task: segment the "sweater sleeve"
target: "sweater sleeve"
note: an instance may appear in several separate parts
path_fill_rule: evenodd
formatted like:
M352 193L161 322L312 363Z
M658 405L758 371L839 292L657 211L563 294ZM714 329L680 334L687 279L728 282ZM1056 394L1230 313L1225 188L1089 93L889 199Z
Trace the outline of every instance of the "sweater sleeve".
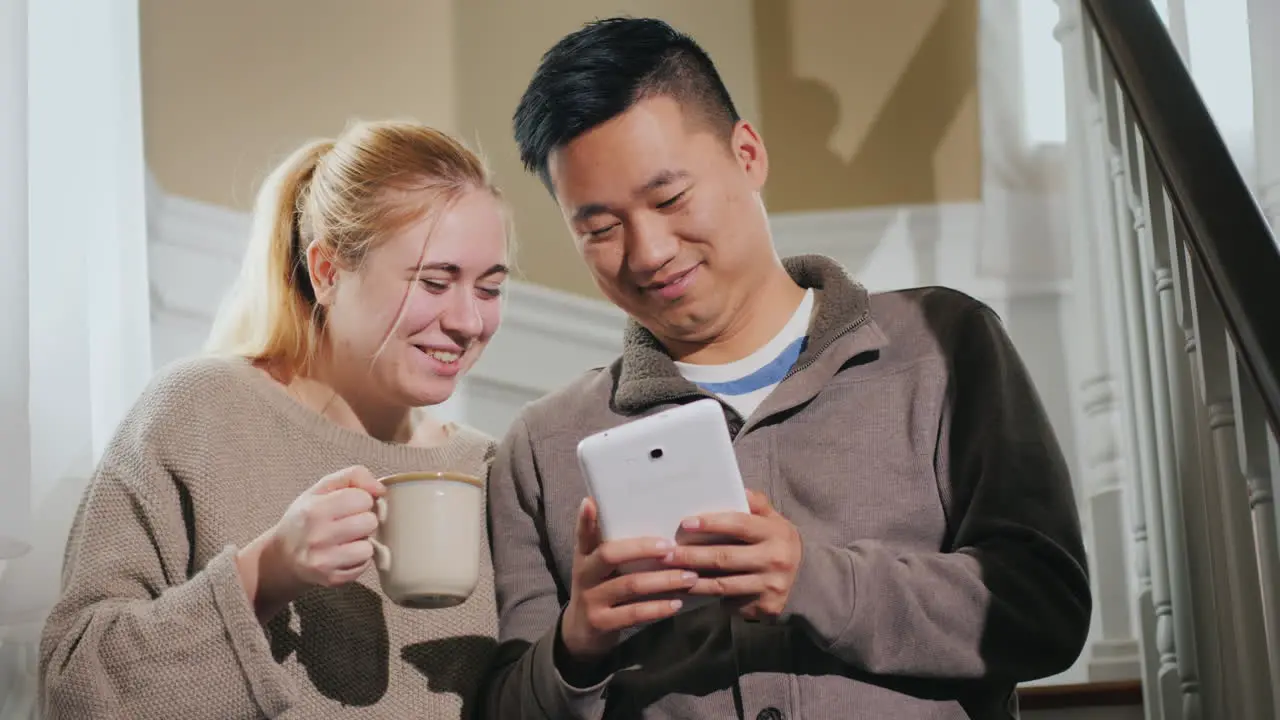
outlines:
M1061 672L1075 662L1087 637L1092 601L1077 506L1067 466L1029 375L994 313L983 305L971 311L957 329L952 351L950 385L940 421L935 470L949 509L949 541L940 553L909 552L869 538L844 548L805 541L800 567L785 615L803 627L815 642L845 662L878 674L942 678L1001 678L1015 683Z
M526 423L518 418L499 449L491 469L489 481L489 518L499 619L499 648L496 661L483 689L483 717L492 720L560 720L601 718L604 708L604 691L612 675L589 688L577 688L566 683L553 662L561 612L561 597L567 597L568 589L560 587L540 520L539 481Z
M273 661L269 644L239 580L234 547L227 547L198 570L192 567L189 526L179 485L167 471L137 421L126 420L86 491L71 529L64 566L61 595L46 622L40 646L40 679L45 718L183 718L187 720L276 717L290 707L292 691L284 671Z

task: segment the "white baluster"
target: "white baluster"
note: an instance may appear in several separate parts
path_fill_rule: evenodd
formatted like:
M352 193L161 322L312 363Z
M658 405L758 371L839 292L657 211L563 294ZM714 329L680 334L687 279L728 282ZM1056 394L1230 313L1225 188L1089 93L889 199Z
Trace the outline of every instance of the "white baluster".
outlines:
M1162 231L1153 235L1152 253L1164 335L1166 365L1169 372L1170 412L1174 442L1176 475L1164 478L1166 511L1174 601L1175 630L1179 639L1179 663L1183 679L1184 700L1190 705L1202 705L1203 685L1199 659L1202 655L1197 645L1196 621L1195 563L1198 558L1201 569L1206 567L1208 554L1202 543L1194 542L1185 505L1188 495L1202 495L1203 477L1195 408L1199 400L1192 378L1188 346L1194 347L1192 324L1184 306L1178 259L1182 256L1172 202L1161 186L1161 209L1152 215L1161 223ZM1204 615L1211 618L1211 588L1202 584ZM1147 154L1148 178L1153 176L1154 159ZM1203 582L1212 576L1203 570L1198 574ZM1199 645L1216 647L1202 639ZM1200 708L1194 714L1203 715Z
M1157 428L1157 445L1161 469L1158 480L1162 529L1165 540L1173 635L1170 644L1180 680L1182 716L1188 720L1202 716L1198 666L1195 654L1193 615L1180 483L1185 482L1199 483L1199 459L1195 441L1189 372L1183 347L1185 337L1177 320L1168 248L1172 231L1172 210L1153 157L1139 133L1130 131L1129 157L1137 169L1137 196L1134 209L1138 231L1138 259L1142 269L1147 328L1151 335L1148 350L1152 372L1152 392Z
M1208 435L1201 447L1206 481L1204 486L1206 507L1212 522L1210 539L1214 551L1218 596L1218 628L1224 641L1222 661L1228 699L1237 702L1230 718L1273 718L1266 638L1262 630L1262 607L1246 482L1240 475L1236 449L1235 416L1230 379L1229 348L1224 321L1197 262L1189 262L1190 302L1199 345L1199 387L1206 413Z
M1257 559L1263 618L1263 629L1266 640L1274 716L1280 717L1280 666L1280 555L1274 509L1273 479L1268 446L1269 429L1265 410L1256 386L1240 364L1240 358L1233 347L1228 352L1231 388L1236 424L1237 449L1241 472L1246 483L1254 537L1254 548Z
M1088 677L1092 682L1140 677L1139 649L1129 611L1129 579L1125 553L1111 550L1127 546L1124 481L1127 466L1118 421L1120 406L1118 388L1107 358L1108 339L1101 296L1102 288L1093 244L1097 236L1094 203L1090 184L1092 167L1088 161L1088 108L1094 107L1083 78L1085 67L1081 42L1081 21L1078 0L1059 0L1061 18L1053 33L1062 47L1067 95L1069 100L1065 159L1073 209L1070 215L1073 259L1072 298L1077 352L1073 355L1080 407L1080 482L1085 492L1084 517L1091 546L1091 572L1094 589L1098 637L1089 645Z
M1140 449L1138 416L1135 410L1134 387L1128 329L1125 321L1122 270L1118 252L1119 234L1125 223L1112 191L1103 180L1111 177L1111 147L1106 122L1112 95L1104 90L1103 74L1105 62L1095 30L1090 26L1082 35L1082 50L1088 94L1092 99L1085 109L1089 117L1088 158L1093 170L1094 218L1097 223L1095 249L1110 362L1115 371L1121 400L1120 433L1127 447L1131 521L1135 608L1140 625L1141 659L1144 687L1158 688L1157 676L1160 660L1156 645L1156 623L1145 493L1143 477L1147 463ZM1151 692L1146 695L1145 709L1147 718L1165 718L1160 693Z
M1123 314L1127 336L1131 342L1128 360L1133 381L1134 413L1137 424L1141 470L1136 479L1143 487L1143 499L1148 532L1152 597L1156 629L1155 643L1160 657L1155 684L1149 695L1159 694L1166 718L1183 706L1173 623L1173 612L1169 583L1160 480L1168 470L1164 463L1164 442L1159 432L1159 413L1165 408L1157 405L1150 359L1149 319L1153 316L1147 306L1150 285L1145 281L1138 260L1137 244L1146 227L1146 215L1132 200L1132 177L1131 127L1124 96L1108 66L1104 66L1101 88L1111 96L1107 121L1111 149L1112 177L1118 227L1116 235L1122 282Z
M1168 248L1175 312L1178 325L1182 330L1181 345L1176 335L1169 339L1175 354L1181 353L1184 361L1170 364L1184 373L1180 401L1180 435L1186 441L1179 444L1180 462L1187 471L1179 477L1188 572L1192 597L1189 610L1194 630L1195 663L1198 668L1204 714L1208 718L1231 717L1229 706L1236 701L1227 693L1222 660L1222 644L1229 636L1219 631L1216 607L1219 603L1221 568L1215 568L1215 538L1216 520L1212 521L1207 511L1205 486L1210 480L1209 461L1205 459L1207 416L1200 389L1199 361L1199 345L1192 311L1185 229L1170 207L1165 211L1169 226Z

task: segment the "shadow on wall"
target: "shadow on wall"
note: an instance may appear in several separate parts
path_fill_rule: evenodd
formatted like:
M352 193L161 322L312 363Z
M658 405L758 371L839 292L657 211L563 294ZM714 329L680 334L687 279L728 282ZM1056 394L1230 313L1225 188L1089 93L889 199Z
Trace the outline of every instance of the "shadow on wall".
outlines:
M835 91L823 82L796 76L794 65L794 34L790 4L767 0L753 0L753 10L760 83L762 123L772 150L768 198L771 211L805 211L891 205L928 204L940 202L934 157L976 86L977 1L946 0L849 161L830 149L829 143L840 121L839 100Z

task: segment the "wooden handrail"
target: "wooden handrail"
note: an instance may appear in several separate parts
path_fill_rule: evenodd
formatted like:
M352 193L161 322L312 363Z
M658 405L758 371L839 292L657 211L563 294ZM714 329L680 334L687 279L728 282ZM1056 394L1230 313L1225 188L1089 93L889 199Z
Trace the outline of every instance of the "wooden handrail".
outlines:
M1140 681L1136 680L1117 681L1059 685L1021 687L1018 691L1020 710L1041 710L1092 707L1143 706L1143 693Z
M1213 299L1222 310L1229 333L1245 369L1262 396L1273 433L1280 434L1280 323L1273 314L1280 308L1280 251L1269 224L1242 176L1154 5L1148 0L1080 0L1097 31L1097 35L1157 166L1171 201L1186 226L1190 253L1203 270Z

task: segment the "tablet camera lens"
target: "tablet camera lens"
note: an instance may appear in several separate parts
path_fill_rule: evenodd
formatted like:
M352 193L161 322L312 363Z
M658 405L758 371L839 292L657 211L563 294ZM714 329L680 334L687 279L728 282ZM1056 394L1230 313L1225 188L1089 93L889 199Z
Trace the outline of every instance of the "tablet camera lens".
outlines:
M651 459L655 460L660 459L663 455L663 450L660 448L655 448L650 451L650 455Z

